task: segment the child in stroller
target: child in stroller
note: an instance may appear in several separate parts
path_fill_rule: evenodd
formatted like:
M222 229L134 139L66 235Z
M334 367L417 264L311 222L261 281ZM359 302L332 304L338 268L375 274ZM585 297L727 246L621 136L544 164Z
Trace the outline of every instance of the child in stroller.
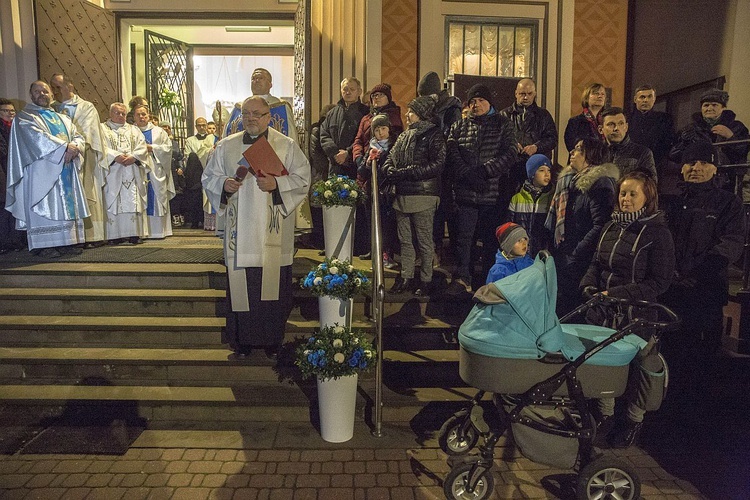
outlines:
M617 330L585 324L563 324L555 315L557 284L553 259L543 251L532 266L485 287L474 295L479 301L460 328L458 336L460 347L459 368L461 379L480 390L469 407L454 414L441 428L439 440L442 450L451 455L465 455L481 441L478 455L467 456L454 463L444 482L446 498L469 499L491 498L494 487L492 471L495 444L509 429L518 448L528 459L562 468L577 468L577 498L609 498L638 499L641 483L632 467L612 457L597 456L593 443L596 436L596 423L589 409L589 398L620 397L628 385L641 388L649 410L661 403L666 379L666 364L659 373L644 373L642 369L632 370L634 376L650 378L651 385L640 383L628 384L629 366L647 342L633 334L647 329L656 343L664 332L677 328L677 317L668 309L658 304L617 299L599 294L566 316L563 321L592 307L624 307L635 305L657 311L666 321L635 320ZM500 419L491 427L485 420L480 402L486 392L491 392Z

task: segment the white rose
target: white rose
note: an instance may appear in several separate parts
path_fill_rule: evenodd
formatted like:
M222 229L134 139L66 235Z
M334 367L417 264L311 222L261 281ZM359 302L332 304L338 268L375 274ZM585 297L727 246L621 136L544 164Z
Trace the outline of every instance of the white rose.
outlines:
M372 351L368 350L365 350L364 353L367 358L371 358L373 354Z
M315 277L313 283L315 285L320 285L322 282L323 281L321 277Z
M324 193L324 197L326 198L330 198L333 194L330 190L326 190Z
M340 339L334 339L332 344L334 348L342 347L343 345L343 341Z
M329 269L330 274L337 275L339 271L337 267L335 266L331 267Z
M305 350L304 349L303 354L306 356L310 354L312 352L309 350Z
M355 284L358 286L360 286L362 283L360 278L356 278L355 280Z
M337 335L343 334L345 330L344 327L339 326L335 326L337 327L334 327L333 332L335 334L339 334ZM335 347L335 344L334 345Z
M345 357L343 353L336 353L333 358L335 362L339 363L343 363L345 361Z
M351 340L351 341L353 344L357 344L359 343L359 339L357 337L353 337Z
M352 190L350 193L350 197L354 199L356 199L358 196L358 192L356 190Z
M330 180L328 180L324 182L325 186L329 186L329 188L332 184Z

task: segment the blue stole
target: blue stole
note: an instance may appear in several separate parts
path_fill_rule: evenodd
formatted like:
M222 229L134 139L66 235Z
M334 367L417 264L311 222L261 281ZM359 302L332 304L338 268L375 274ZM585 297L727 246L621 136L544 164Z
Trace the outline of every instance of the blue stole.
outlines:
M289 135L289 122L288 109L283 100L270 106L271 119L270 124L274 129L288 137Z
M73 120L77 109L77 105L73 104L60 104L60 113L65 115L69 117Z
M147 173L147 216L155 216L155 207L156 199L155 192L150 181L150 173ZM152 144L152 133L151 129L142 132L145 138L145 140L149 145Z
M71 220L76 218L76 208L73 185L73 169L74 167L72 162L65 162L59 177L62 189L63 204L65 209L67 220ZM46 123L49 130L50 134L70 143L71 138L65 125L56 112L46 109L40 109L39 114Z

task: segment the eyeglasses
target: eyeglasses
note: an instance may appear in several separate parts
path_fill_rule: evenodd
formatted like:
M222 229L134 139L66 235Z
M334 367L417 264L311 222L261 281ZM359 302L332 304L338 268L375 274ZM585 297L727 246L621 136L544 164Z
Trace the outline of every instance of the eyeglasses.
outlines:
M386 97L387 96L383 93L377 92L370 94L370 98L373 99L382 97Z
M265 116L270 114L270 112L261 113L257 112L242 112L242 117L245 118L251 117L257 119L259 119Z

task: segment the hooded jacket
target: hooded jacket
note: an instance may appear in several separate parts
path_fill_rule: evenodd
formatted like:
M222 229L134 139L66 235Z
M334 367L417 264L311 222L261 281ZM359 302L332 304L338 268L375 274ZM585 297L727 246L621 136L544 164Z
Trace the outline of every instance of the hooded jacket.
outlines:
M409 134L415 134L413 157L411 164L405 165L398 165L394 163L394 154L389 154L382 169L386 181L393 178L397 195L425 195L440 196L441 174L445 163L446 149L442 131L436 126L430 124L428 128L422 131L408 130L400 135L390 152L396 151L406 145Z
M610 219L615 202L616 182L619 177L619 170L617 166L610 163L589 167L572 182L569 192L565 218L565 237L558 247L556 254L561 262L561 266L576 266L582 275L590 263L596 249L598 239L604 227ZM571 167L567 167L560 175L564 175Z
M510 174L517 158L513 130L508 119L493 110L483 116L471 116L454 123L447 138L449 174L455 194L456 202L460 204L490 205L501 204L506 207L516 189L515 179Z
M601 291L607 290L610 296L635 300L653 301L668 289L673 277L675 266L674 243L663 212L657 213L637 219L624 228L612 221L606 225L599 239L593 259L580 285L581 289L592 286Z

